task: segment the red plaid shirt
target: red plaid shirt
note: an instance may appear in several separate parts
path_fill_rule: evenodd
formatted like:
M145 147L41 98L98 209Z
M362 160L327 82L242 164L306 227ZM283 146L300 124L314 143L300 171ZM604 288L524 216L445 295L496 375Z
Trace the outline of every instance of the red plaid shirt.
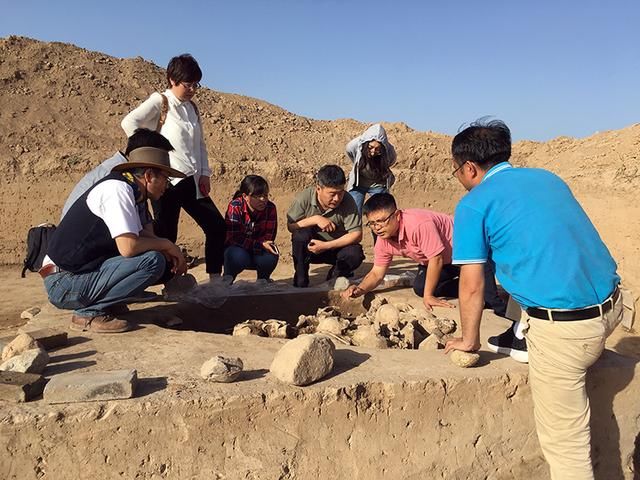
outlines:
M265 209L260 212L258 211L250 212L246 202L241 196L232 200L229 204L225 217L227 228L225 246L235 245L257 254L265 252L262 243L266 241L275 241L277 230L277 214L275 205L269 201Z

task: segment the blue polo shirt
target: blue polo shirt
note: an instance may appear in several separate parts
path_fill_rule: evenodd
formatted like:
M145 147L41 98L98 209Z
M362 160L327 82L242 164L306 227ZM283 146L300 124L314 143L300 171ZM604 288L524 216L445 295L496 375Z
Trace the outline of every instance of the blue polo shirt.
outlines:
M503 287L524 308L535 306L556 309L575 309L602 303L612 292L621 279L616 273L616 263L591 222L564 181L549 171L529 168L514 168L506 161L491 168L480 183L462 198L455 210L453 244L453 264L485 263L490 255L496 265L496 276Z

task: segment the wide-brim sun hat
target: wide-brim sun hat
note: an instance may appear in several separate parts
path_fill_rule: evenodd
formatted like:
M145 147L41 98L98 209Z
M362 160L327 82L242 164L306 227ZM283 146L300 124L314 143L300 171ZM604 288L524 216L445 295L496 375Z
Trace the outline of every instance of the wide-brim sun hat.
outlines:
M112 168L112 171L119 171L128 170L136 168L154 168L166 172L170 177L179 178L186 178L185 174L177 170L170 167L169 153L163 149L152 147L141 147L129 152L127 163L119 164Z

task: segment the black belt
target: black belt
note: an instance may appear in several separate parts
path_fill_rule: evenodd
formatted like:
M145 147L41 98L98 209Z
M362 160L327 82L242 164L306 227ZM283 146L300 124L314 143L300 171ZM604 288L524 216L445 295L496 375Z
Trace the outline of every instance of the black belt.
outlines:
M605 302L598 306L594 306L582 309L568 310L557 310L532 307L526 309L526 313L531 317L539 319L557 321L572 321L592 319L610 311L620 295L619 289L616 287L613 293Z

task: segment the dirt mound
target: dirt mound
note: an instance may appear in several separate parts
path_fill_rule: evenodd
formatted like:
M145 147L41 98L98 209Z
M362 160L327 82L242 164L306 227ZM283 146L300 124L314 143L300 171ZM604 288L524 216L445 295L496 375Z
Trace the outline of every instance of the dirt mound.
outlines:
M124 146L125 138L119 124L124 115L155 91L164 89L165 73L163 69L141 58L120 59L62 43L50 43L12 36L0 40L0 148L1 189L0 204L4 213L0 219L0 263L15 263L21 260L27 228L44 220L57 221L61 205L75 182L82 174ZM281 219L293 193L311 181L313 172L322 164L336 163L348 168L344 145L367 126L354 120L319 121L302 117L260 100L202 88L196 98L202 116L213 173L213 198L222 209L243 176L249 173L261 174L268 179L275 194ZM607 240L598 219L609 229L609 212L621 205L633 208L636 188L640 187L640 124L620 130L601 133L585 139L558 138L546 143L523 141L514 146L513 163L547 168L561 175L587 204L586 208ZM450 212L464 191L450 175L450 136L429 132L418 132L401 123L384 123L390 138L397 148L398 163L394 170L398 179L393 191L402 206L428 207ZM614 253L631 263L631 253L637 253L638 227L626 226L625 239ZM197 250L203 241L190 220L182 228L185 243ZM619 234L619 224L610 235ZM606 202L596 202L601 196Z

